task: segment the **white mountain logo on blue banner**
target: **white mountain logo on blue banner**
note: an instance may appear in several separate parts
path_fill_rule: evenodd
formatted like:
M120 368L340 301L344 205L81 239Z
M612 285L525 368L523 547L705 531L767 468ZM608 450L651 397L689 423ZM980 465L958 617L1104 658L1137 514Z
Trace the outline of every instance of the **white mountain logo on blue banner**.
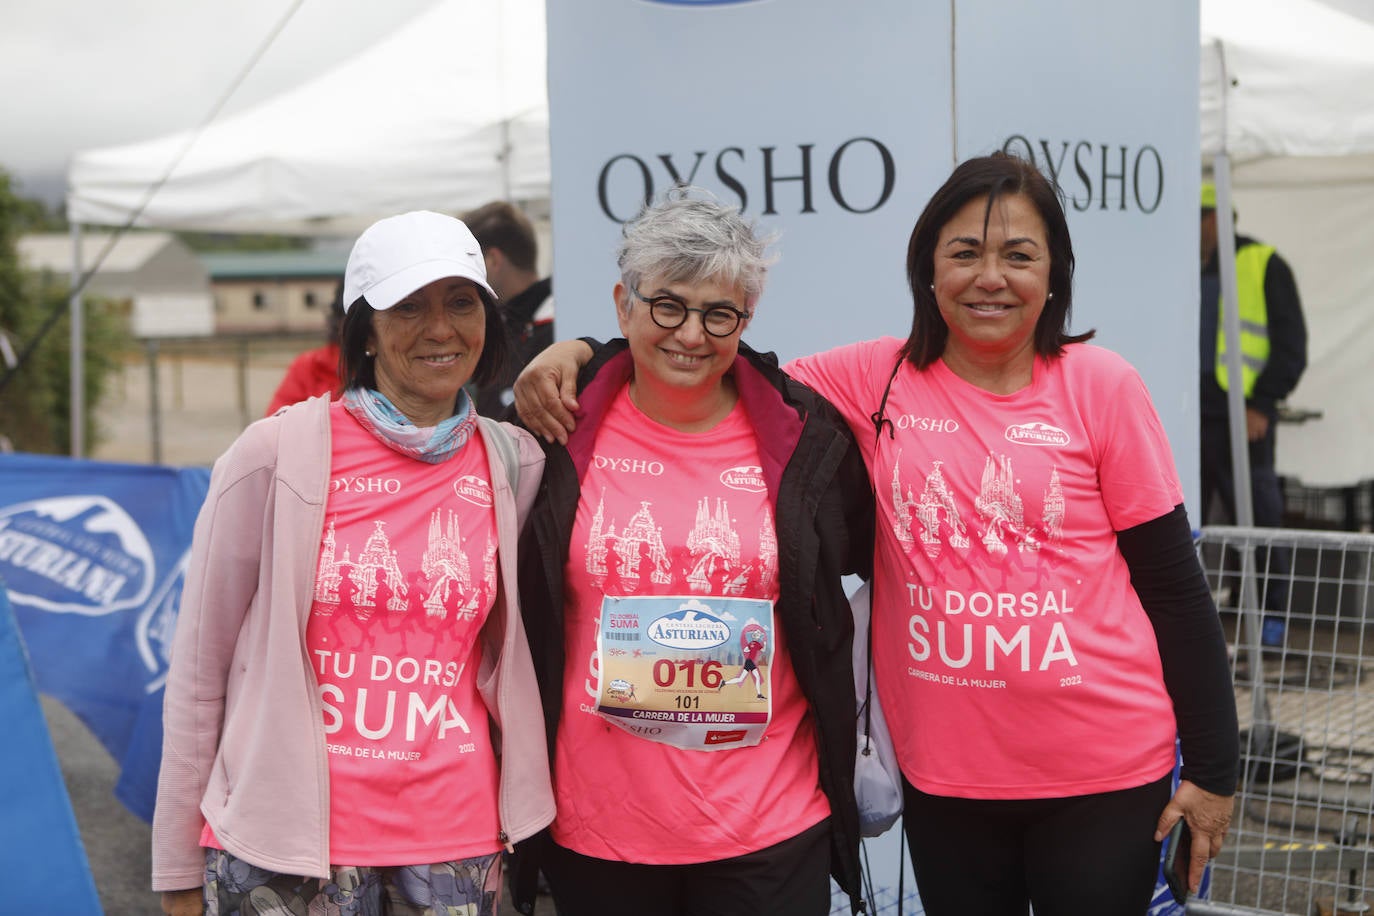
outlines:
M151 593L155 566L152 549L139 526L118 504L100 495L47 498L13 505L0 511L0 580L5 581L12 603L51 612L100 616L143 605Z

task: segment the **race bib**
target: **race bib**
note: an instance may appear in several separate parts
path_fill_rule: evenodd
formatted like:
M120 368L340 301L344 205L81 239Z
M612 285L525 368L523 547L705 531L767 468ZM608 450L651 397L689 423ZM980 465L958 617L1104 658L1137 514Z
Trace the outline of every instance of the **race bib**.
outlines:
M596 712L610 722L639 737L684 749L718 750L760 743L770 721L772 688L770 681L774 649L773 602L757 599L688 596L604 597L597 639L600 667Z

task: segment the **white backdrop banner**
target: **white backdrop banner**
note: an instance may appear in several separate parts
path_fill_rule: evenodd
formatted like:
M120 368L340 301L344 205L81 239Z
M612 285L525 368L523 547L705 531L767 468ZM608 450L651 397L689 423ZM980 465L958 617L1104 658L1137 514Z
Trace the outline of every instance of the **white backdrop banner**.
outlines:
M1059 0L1035 7L1034 17L1012 24L999 0L958 0L955 21L955 87L956 134L961 159L1001 148L1030 157L1062 187L1075 251L1073 330L1097 329L1096 343L1124 355L1142 373L1164 422L1185 487L1191 522L1200 526L1198 420L1199 221L1198 10L1196 2L1164 5L1100 4L1085 0Z
M1196 2L1159 6L1053 0L1012 16L998 0L914 4L906 0L869 0L861 5L824 0L583 0L547 4L554 243L559 337L616 334L611 294L620 224L679 179L705 187L779 234L779 257L746 340L785 359L861 338L908 333L911 307L904 274L906 242L921 207L958 160L1002 148L1031 157L1063 185L1078 259L1074 328L1097 327L1099 343L1123 354L1141 370L1164 418L1196 522L1197 458L1198 9Z
M1170 436L1195 525L1198 521L1198 8L1196 0L1167 6L1103 4L1095 0L1051 0L1023 10L992 0L916 4L906 0L580 0L548 5L553 240L559 338L616 335L611 292L621 223L680 178L705 187L781 235L774 251L780 256L746 338L753 347L791 357L874 336L908 334L911 306L904 273L907 240L921 207L960 159L1001 149L1031 157L1063 186L1077 260L1073 329L1097 328L1097 342L1122 354L1143 373ZM880 896L893 893L899 863L896 830L869 844L881 871Z
M790 358L834 343L908 331L911 312L904 277L905 245L917 211L951 166L949 8L934 16L906 0L869 0L860 7L831 0L761 0L727 3L673 3L642 0L583 0L548 5L554 248L559 336L616 334L611 289L618 277L613 259L621 222L633 216L647 197L659 195L680 178L705 187L781 236L773 250L780 256L746 338L751 345Z

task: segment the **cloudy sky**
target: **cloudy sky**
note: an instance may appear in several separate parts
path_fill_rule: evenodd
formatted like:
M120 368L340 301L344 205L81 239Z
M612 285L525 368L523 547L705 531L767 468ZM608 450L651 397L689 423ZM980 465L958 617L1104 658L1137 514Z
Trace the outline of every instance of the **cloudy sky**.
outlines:
M435 0L34 0L6 3L0 39L0 157L0 165L15 178L22 194L60 200L67 163L76 151L137 141L202 123L281 22L287 24L230 98L222 114L229 114L307 80L374 42ZM462 38L454 38L454 53L461 52Z

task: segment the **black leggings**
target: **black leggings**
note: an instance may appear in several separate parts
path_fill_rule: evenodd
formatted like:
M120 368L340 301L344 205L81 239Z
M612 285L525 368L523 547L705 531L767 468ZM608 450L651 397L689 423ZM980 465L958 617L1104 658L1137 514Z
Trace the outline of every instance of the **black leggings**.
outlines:
M1138 788L1076 797L1022 800L978 800L929 795L904 782L903 822L918 888L927 916L1025 916L1033 903L1035 916L1144 916L1155 886L1161 845L1152 840L1157 821L1171 794L1171 773L1160 779Z
M830 911L830 831L828 818L794 837L756 852L712 862L681 865L647 865L586 857L549 841L543 865L560 916L826 916Z

